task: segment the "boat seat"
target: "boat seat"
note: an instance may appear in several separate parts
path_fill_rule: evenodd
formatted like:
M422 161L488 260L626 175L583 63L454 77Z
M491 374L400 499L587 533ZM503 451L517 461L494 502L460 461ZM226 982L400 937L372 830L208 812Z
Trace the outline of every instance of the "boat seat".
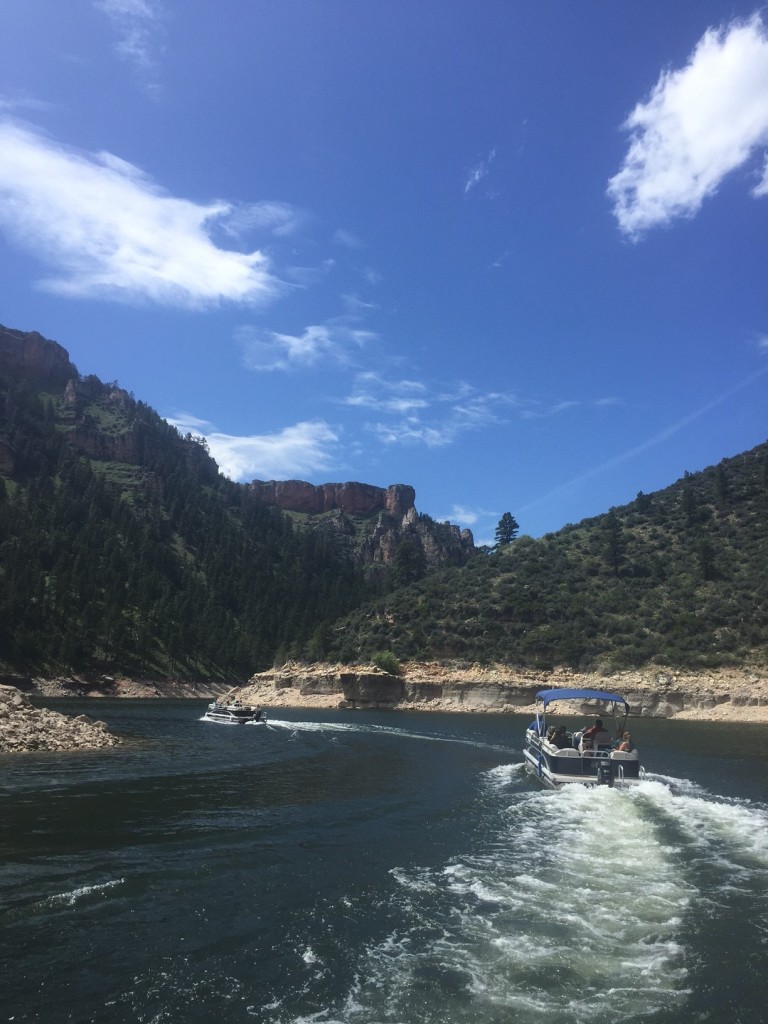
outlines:
M573 757L578 757L580 756L578 751L572 747L566 747L564 748L555 748L555 752L556 756Z
M622 751L616 750L611 752L610 757L613 760L638 760L638 754L637 750L629 751Z
M591 751L606 750L610 749L611 743L611 738L609 733L605 730L600 730L591 737L586 740L586 742L582 740L582 751Z

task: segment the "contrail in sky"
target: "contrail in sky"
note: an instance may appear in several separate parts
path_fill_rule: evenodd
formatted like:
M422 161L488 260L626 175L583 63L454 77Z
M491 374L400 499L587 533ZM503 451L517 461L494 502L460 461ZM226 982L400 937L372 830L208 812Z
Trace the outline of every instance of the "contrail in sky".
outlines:
M616 456L561 485L521 507L518 513L523 513L539 506L552 498L629 460L666 440L715 408L768 372L768 365L750 375L707 403L657 434L631 449Z

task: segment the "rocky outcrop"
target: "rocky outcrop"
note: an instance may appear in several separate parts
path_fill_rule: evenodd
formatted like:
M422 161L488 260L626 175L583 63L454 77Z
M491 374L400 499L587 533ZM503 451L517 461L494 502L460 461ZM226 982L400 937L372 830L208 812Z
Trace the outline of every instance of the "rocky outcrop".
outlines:
M25 332L0 325L0 372L5 371L30 379L64 387L69 379L78 376L77 368L70 361L68 352L56 342L46 339L36 332Z
M428 516L420 515L415 508L415 489L409 485L395 484L385 488L354 482L315 485L302 481L254 481L247 487L259 502L277 507L283 510L311 515L327 515L323 527L340 536L357 539L357 558L365 566L389 566L394 564L399 546L409 540L423 555L425 568L433 569L448 565L463 565L476 553L472 533L449 523L438 523ZM354 521L356 517L368 519L376 519L359 531Z
M120 739L109 732L104 722L96 721L85 715L73 717L42 708L33 707L27 696L13 686L0 685L0 753L13 753L35 751L63 751L94 749L113 746L120 743Z
M495 666L448 666L431 663L405 664L403 676L390 676L369 666L310 666L289 663L280 669L254 675L245 688L236 691L243 701L268 706L291 706L360 707L465 712L532 713L537 690L556 687L586 688L618 693L628 701L633 716L646 717L768 721L768 672L727 670L696 673L667 670L629 671L610 676L575 673L565 669L546 673ZM589 715L597 710L591 702L577 702L568 709L569 713Z
M274 706L290 706L306 703L316 706L329 706L347 708L380 708L396 706L404 699L405 685L401 678L372 667L350 668L317 666L313 672L298 666L287 665L283 668L254 675L245 687L231 691L232 697L236 695L247 704Z
M398 548L403 541L410 541L423 552L426 566L432 569L447 565L464 565L475 553L474 541L471 531L446 522L439 523L427 516L420 515L412 506L400 519L386 512L380 513L370 533L363 539L360 550L360 557L365 565L390 565L394 563Z
M249 490L261 503L278 507L283 510L311 514L321 514L338 509L352 516L367 516L379 511L385 511L391 515L402 516L414 505L416 491L408 485L395 484L385 488L356 482L315 484L297 480L277 481L263 481L255 480L249 485Z

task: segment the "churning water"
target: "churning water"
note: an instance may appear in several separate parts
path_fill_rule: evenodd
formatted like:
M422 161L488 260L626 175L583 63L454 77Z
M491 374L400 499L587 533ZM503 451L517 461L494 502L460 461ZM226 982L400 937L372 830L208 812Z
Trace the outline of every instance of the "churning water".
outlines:
M132 741L122 749L75 756L28 756L2 761L0 936L6 969L0 975L0 1022L264 1022L268 1024L456 1024L642 1022L764 1022L768 1011L768 728L640 721L633 727L650 778L632 790L567 788L554 793L540 789L521 766L521 717L287 711L266 727L228 727L199 721L202 707L184 702L102 702L98 713Z

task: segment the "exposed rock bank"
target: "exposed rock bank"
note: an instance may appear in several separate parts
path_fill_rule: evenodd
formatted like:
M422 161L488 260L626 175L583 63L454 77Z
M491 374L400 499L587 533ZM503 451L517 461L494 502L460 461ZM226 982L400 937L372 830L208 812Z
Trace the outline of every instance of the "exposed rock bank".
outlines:
M121 742L119 738L109 732L104 722L96 721L85 715L74 717L46 709L33 707L28 697L15 687L0 685L0 753L12 753L34 751L65 751L95 749L113 746Z
M551 687L590 688L619 693L628 701L633 715L666 718L768 722L768 673L764 670L711 670L692 672L656 669L621 672L613 675L582 674L563 669L545 673L528 670L511 670L504 665L461 667L426 663L405 664L402 676L389 675L370 666L289 665L253 676L245 687L233 690L243 701L268 707L298 707L382 708L466 712L532 713L536 691Z

